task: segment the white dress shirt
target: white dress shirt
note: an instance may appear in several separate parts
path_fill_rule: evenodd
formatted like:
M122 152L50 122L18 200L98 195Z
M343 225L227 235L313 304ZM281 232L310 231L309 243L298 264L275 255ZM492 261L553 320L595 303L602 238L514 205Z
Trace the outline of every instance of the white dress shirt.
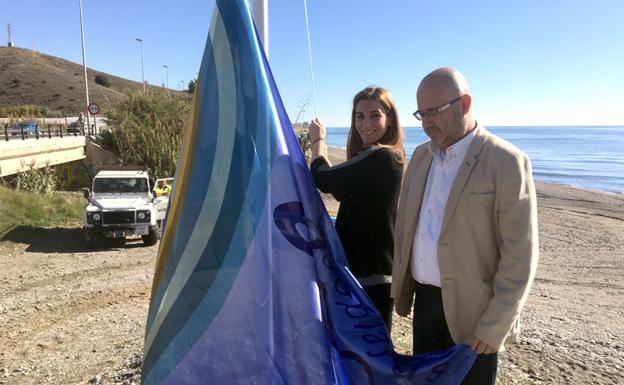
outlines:
M451 188L472 141L476 135L478 127L463 138L443 151L431 141L427 146L433 157L432 163L429 171L419 217L417 228L413 239L411 261L411 271L415 280L421 283L441 287L441 282L437 250L440 233L446 205Z

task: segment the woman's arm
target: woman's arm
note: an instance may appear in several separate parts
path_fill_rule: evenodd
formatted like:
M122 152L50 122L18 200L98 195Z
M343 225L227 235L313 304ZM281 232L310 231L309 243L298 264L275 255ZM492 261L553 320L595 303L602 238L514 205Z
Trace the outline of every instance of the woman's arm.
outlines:
M329 159L328 154L326 140L326 131L325 127L317 117L311 121L309 128L309 133L311 141L311 152L312 150L311 159L313 161L319 157L325 158L327 165L331 167L331 163Z
M394 189L400 188L400 177L402 173L402 165L398 158L389 148L370 148L359 153L347 161L331 167L327 165L324 157L318 157L311 163L310 167L315 183L320 190L326 193L331 193L340 201L349 196L367 196L371 198L375 196L384 196ZM398 186L394 187L398 179Z

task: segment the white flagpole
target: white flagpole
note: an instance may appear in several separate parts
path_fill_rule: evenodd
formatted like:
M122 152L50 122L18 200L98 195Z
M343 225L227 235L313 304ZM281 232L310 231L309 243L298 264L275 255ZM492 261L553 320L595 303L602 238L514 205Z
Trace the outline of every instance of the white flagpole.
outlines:
M261 39L264 48L265 54L268 59L269 55L269 40L268 17L268 0L253 0L252 9L255 24Z
M308 22L307 0L303 0L304 6L305 23L307 40L308 50L308 54L310 70L312 90L312 95L314 110L314 116L318 116L317 112L316 97L313 67L310 35Z

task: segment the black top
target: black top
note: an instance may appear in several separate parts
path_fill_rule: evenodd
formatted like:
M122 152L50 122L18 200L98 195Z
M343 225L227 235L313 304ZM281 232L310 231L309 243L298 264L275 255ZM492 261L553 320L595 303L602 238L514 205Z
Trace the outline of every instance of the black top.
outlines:
M393 233L403 172L403 167L400 157L388 147L371 147L360 152L350 160L330 168L323 157L318 157L312 162L310 167L315 183L321 191L332 194L340 203L336 221L336 228L348 260L351 271L357 279L373 276L391 276L393 253Z

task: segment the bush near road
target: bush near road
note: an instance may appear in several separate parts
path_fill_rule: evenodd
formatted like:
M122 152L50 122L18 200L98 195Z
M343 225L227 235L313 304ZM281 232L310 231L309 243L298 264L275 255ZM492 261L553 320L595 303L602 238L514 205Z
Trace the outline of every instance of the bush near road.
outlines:
M149 167L151 176L155 178L169 177L174 175L181 143L182 132L187 119L190 106L190 99L165 91L151 91L146 93L138 92L128 94L122 103L109 110L106 114L108 130L102 133L102 140L104 145L117 155L124 165L137 165Z
M79 226L83 209L86 205L86 202L80 193L60 192L49 195L16 191L0 185L0 239L4 232L12 227L21 225L26 226L40 227L61 226Z

